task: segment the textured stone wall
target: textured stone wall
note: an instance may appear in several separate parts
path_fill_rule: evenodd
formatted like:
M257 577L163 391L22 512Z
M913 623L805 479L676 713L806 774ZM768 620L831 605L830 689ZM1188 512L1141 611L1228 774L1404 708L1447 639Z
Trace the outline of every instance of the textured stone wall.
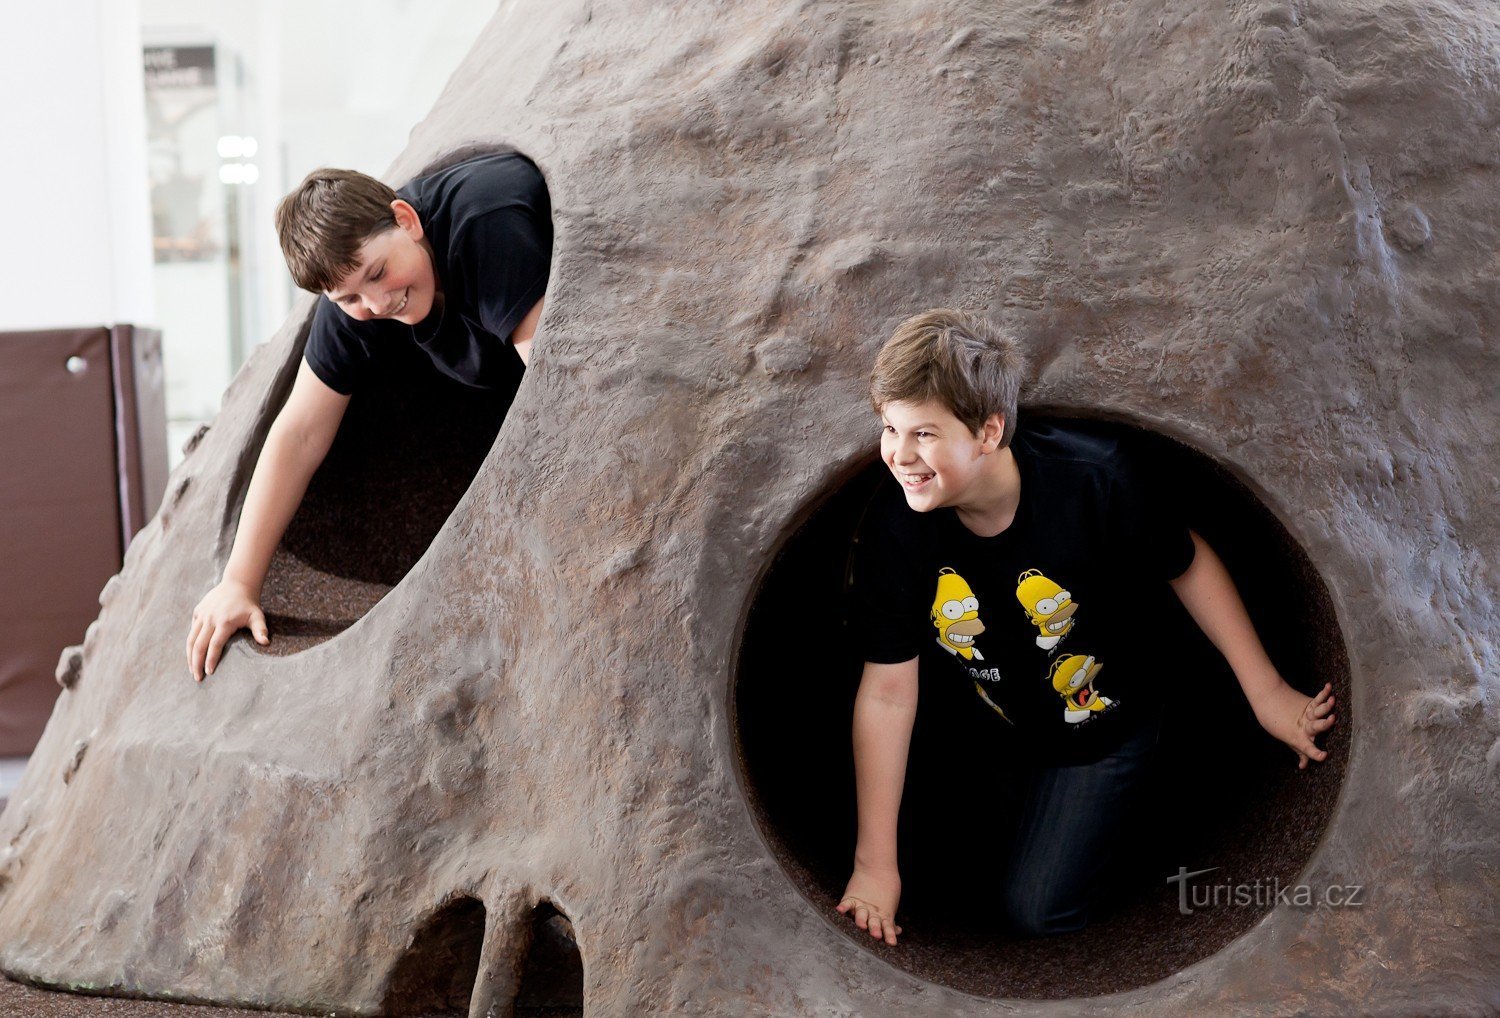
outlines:
M905 315L935 304L989 311L1021 329L1036 367L1032 401L1117 414L1187 441L1249 481L1326 582L1349 652L1352 737L1341 797L1304 880L1371 885L1366 909L1278 910L1217 954L1164 981L1063 1010L1474 1011L1500 1008L1495 920L1500 736L1496 691L1496 229L1500 222L1500 17L1487 5L1421 0L1302 3L1126 2L688 3L506 2L388 177L401 181L466 145L513 144L539 160L553 193L558 246L535 359L495 446L432 546L394 590L342 634L289 657L235 647L207 684L187 678L182 645L190 608L218 576L259 441L293 377L307 306L258 352L227 391L221 416L170 480L166 505L131 548L23 783L0 821L0 969L45 984L309 1009L376 1010L415 929L455 894L485 902L487 927L474 1010L505 1005L536 901L548 899L574 922L590 1012L985 1014L1006 1006L908 975L857 944L796 891L763 842L738 785L729 719L737 635L758 576L794 518L875 445L863 385L877 343Z

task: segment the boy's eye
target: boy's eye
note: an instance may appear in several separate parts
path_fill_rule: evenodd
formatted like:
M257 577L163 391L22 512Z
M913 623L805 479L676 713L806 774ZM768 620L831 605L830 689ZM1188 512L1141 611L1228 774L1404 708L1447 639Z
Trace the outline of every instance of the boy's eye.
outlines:
M379 269L378 269L371 275L370 279L372 282L379 281L383 276L384 270L383 266Z

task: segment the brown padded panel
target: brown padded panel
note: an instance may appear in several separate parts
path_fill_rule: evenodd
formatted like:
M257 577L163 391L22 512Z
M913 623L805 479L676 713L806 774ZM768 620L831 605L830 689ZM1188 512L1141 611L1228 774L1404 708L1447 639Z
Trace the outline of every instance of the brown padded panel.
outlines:
M27 756L40 736L59 691L53 675L62 648L79 642L98 611L97 593L122 562L122 548L158 509L168 473L160 331L123 325L0 334L0 536L0 715L0 756ZM66 364L75 355L85 362L82 371L70 373Z
M121 324L110 329L111 358L114 387L117 473L120 487L122 541L127 548L133 536L155 515L165 491L168 469L165 392L160 331Z
M58 692L54 671L62 647L81 642L86 628L98 612L97 595L104 582L121 566L121 547L109 330L94 328L0 334L0 511L0 723L0 756L28 755L40 736ZM75 375L65 365L74 356L85 359L87 367Z

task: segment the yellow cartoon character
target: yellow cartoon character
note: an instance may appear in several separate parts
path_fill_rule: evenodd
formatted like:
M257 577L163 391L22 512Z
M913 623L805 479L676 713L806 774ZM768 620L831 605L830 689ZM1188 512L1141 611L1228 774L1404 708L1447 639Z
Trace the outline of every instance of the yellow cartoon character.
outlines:
M1095 692L1093 685L1096 676L1102 668L1102 663L1096 662L1093 656L1075 654L1061 658L1054 665L1051 672L1053 689L1060 694L1066 703L1064 718L1068 723L1078 723L1089 717L1091 713L1102 711L1112 705L1114 701Z
M983 656L973 645L974 639L986 630L978 615L978 601L968 583L951 568L945 567L939 570L937 590L930 617L938 632L938 643L946 650L967 660L983 660Z
M1041 634L1036 639L1037 646L1050 651L1073 627L1073 617L1078 607L1071 594L1037 570L1033 569L1020 574L1016 595L1031 622L1039 628Z

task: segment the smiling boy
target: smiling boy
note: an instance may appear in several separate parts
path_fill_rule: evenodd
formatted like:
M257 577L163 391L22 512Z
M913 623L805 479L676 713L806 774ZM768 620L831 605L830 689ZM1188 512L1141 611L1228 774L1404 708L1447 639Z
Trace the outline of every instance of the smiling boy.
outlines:
M273 553L335 437L351 397L376 363L399 345L416 344L438 372L470 386L493 389L518 385L543 306L553 239L549 194L537 166L517 152L500 152L472 158L419 178L397 191L359 172L329 169L314 171L278 206L276 220L284 255L297 286L320 295L292 392L270 428L246 494L236 538L222 579L194 609L186 648L190 672L200 681L215 669L229 637L246 626L260 645L269 644L268 626L258 601Z
M1286 684L1266 655L1227 572L1213 550L1158 497L1118 444L1081 429L1052 425L1015 426L1022 361L1013 340L985 320L959 312L936 309L902 322L876 359L870 397L882 421L881 456L899 485L878 495L861 535L854 579L854 632L865 661L852 725L859 823L853 873L837 909L875 937L894 945L902 928L894 921L901 890L895 835L917 702L919 652L935 648L936 681L957 683L1025 761L1021 819L999 889L1005 918L1023 936L1071 932L1085 925L1102 889L1103 867L1078 868L1072 861L1107 859L1127 827L1157 743L1162 707L1161 660L1152 608L1170 590L1226 659L1263 728L1297 752L1300 767L1328 756L1313 740L1334 725L1331 685L1310 698Z

